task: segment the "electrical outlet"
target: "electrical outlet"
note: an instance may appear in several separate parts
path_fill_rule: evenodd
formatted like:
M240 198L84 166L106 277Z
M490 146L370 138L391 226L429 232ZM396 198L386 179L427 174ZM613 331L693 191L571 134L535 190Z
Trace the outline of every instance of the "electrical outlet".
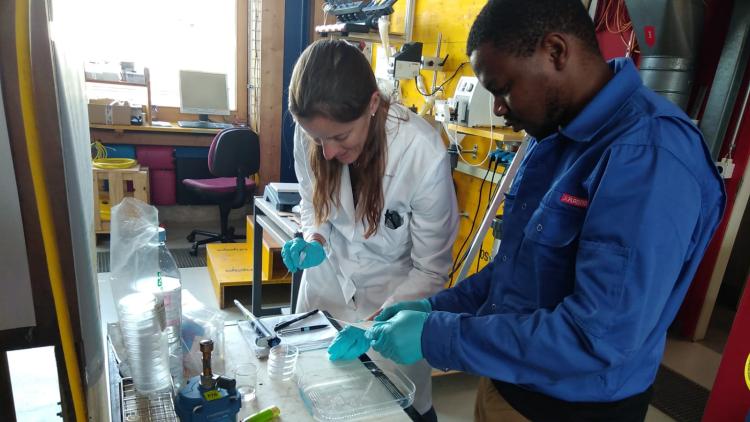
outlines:
M474 144L474 146L472 152L472 157L473 159L477 159L478 151L478 144Z
M735 165L732 159L724 157L721 161L715 163L720 174L722 178L727 179L731 179L734 169Z

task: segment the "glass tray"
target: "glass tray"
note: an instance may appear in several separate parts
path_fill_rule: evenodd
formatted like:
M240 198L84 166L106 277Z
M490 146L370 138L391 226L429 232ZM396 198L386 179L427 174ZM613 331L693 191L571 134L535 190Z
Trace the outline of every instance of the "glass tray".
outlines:
M377 361L363 362L356 360L342 363L327 362L319 367L306 369L298 377L299 390L306 407L317 421L334 421L353 420L399 412L413 404L416 385L397 368Z

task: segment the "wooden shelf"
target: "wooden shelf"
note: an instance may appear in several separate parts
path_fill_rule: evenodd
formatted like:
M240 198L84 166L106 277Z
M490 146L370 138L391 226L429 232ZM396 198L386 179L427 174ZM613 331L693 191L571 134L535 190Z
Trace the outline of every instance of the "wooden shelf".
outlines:
M213 134L217 133L222 129L198 128L182 128L175 123L169 127L162 126L138 125L115 125L93 124L88 125L92 129L99 129L112 130L116 132L138 132L136 131L145 132L161 132L184 133Z
M149 70L146 66L144 69L144 83L140 83L123 81L110 81L85 78L85 82L94 83L115 85L124 86L141 87L146 88L146 92L147 100L145 116L145 124L150 125L152 121L151 109L152 107L151 99L152 95L151 91L150 74Z
M84 82L117 85L124 86L147 87L147 83L141 83L122 81L112 81L92 79L86 78Z
M523 132L516 132L511 129L506 127L498 128L493 128L491 132L489 128L481 127L472 128L449 123L448 130L467 135L471 135L478 136L497 141L521 141L525 136Z

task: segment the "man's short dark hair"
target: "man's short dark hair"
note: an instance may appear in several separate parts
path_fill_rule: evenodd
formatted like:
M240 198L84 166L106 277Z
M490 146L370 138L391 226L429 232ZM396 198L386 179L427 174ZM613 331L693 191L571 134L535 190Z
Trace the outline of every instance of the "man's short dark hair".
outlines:
M557 32L570 34L581 40L585 46L595 54L600 55L593 23L581 1L582 0L490 0L482 9L472 25L468 38L466 52L468 56L482 44L486 42L492 42L495 48L518 57L527 57L532 55L545 35L551 32Z

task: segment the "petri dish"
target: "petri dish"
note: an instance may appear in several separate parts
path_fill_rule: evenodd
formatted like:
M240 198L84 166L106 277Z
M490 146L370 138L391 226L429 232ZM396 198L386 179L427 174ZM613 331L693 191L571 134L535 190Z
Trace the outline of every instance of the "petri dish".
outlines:
M352 420L401 412L413 403L415 391L415 384L397 368L381 369L377 361L364 362L353 361L349 362L333 362L317 368L311 368L298 375L297 381L301 396L308 410L317 421L337 421Z

